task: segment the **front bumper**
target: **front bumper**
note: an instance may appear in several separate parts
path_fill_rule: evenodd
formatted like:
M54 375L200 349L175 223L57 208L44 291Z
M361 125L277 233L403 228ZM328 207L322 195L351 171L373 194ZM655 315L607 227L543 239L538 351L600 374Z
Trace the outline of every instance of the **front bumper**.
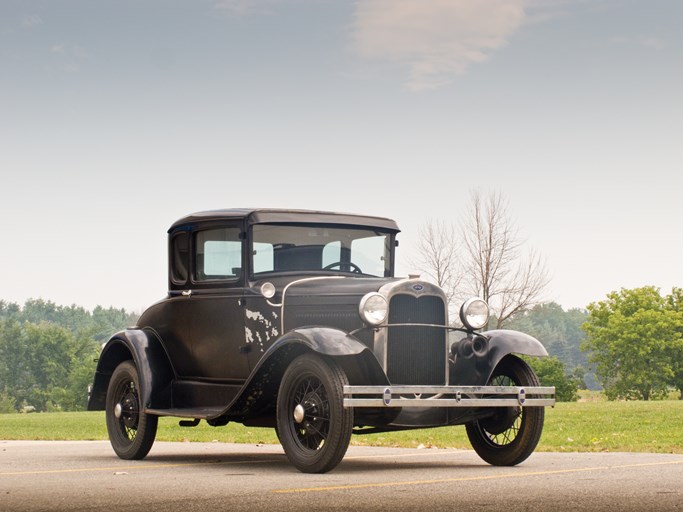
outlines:
M404 407L425 408L444 407L448 408L465 407L510 407L515 406L534 407L555 406L555 387L497 386L354 386L346 385L343 390L344 394L343 406L348 408L365 407Z

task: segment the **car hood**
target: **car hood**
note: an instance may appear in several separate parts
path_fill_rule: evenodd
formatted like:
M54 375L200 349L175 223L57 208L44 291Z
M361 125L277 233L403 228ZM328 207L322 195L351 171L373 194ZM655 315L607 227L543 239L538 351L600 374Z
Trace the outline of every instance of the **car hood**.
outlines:
M333 296L360 297L370 292L377 291L386 284L398 281L396 278L362 278L338 276L322 276L298 280L294 280L286 284L283 289L286 300L309 298L316 298L319 300L323 297Z

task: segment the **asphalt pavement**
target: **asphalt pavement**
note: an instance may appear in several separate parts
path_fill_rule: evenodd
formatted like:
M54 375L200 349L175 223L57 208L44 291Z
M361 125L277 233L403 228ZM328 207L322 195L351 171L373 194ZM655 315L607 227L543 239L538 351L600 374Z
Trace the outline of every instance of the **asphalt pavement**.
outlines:
M96 511L100 510L193 511L221 510L240 511L263 510L292 511L321 510L358 511L465 511L469 510L522 511L683 511L683 455L616 453L535 453L523 464L509 469L486 465L473 451L437 449L406 449L351 446L341 464L332 472L321 475L301 474L289 464L280 446L215 443L156 443L143 461L124 461L116 457L107 441L0 441L0 511Z

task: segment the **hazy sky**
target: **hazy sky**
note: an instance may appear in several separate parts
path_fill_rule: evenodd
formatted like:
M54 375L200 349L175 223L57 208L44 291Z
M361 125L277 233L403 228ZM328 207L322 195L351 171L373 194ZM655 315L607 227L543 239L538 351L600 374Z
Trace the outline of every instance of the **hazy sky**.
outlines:
M338 210L393 217L402 228L398 273L408 274L419 229L429 218L457 222L472 190L501 191L527 243L543 254L553 278L546 297L566 307L583 307L622 287L657 285L665 293L683 284L683 202L683 3L679 0L191 0L182 1L0 0L0 212L5 225L0 254L0 298L21 303L32 297L91 308L98 304L139 311L166 294L166 230L177 219L193 211L231 207L276 207Z

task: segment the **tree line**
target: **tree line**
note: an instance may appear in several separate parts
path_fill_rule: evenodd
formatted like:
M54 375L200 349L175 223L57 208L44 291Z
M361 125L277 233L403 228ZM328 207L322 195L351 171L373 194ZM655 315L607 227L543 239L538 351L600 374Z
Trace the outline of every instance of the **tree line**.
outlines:
M566 311L557 303L542 303L512 314L502 326L530 334L542 342L550 353L550 358L529 358L543 385L556 385L558 401L577 400L577 389L603 389L608 399L655 399L667 397L672 389L679 390L683 399L683 289L674 288L670 294L663 295L653 286L611 292L604 300L592 303L585 309L576 308ZM137 315L121 309L96 307L92 312L74 305L64 307L50 301L30 299L22 306L0 300L0 414L30 408L38 411L85 410L87 403L87 390L92 381L101 345L114 333L136 323Z
M87 405L87 390L92 381L101 345L115 332L135 323L137 316L122 309L96 307L92 312L74 305L65 307L40 299L29 299L21 308L18 304L0 300L0 413L28 410L45 411L68 410L84 410Z

